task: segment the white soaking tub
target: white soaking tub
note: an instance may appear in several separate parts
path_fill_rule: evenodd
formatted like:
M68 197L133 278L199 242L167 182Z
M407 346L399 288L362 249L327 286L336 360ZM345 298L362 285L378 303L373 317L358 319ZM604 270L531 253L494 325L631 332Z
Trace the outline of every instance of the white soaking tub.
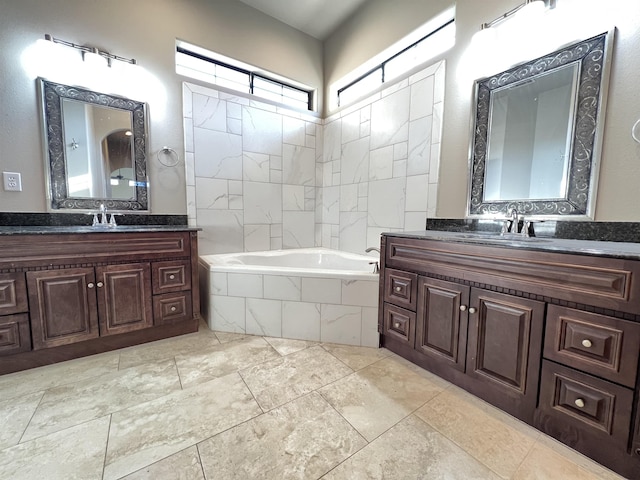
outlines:
M379 261L375 256L361 255L322 248L299 249L199 256L202 315L212 330L373 347L378 347L379 337L377 330L378 276L370 262Z

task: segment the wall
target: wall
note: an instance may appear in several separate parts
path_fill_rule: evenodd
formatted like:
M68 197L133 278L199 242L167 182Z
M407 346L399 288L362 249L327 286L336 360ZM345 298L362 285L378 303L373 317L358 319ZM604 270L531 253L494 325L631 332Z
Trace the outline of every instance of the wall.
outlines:
M50 80L70 83L123 95L149 103L150 135L148 146L151 207L155 214L186 214L184 165L174 168L163 167L156 159L157 152L165 145L172 147L183 157L184 139L182 128L182 78L175 74L175 39L179 38L290 78L318 89L322 103L322 43L239 2L231 0L101 0L0 0L0 39L3 49L0 59L0 170L22 172L23 193L0 191L0 212L46 212L46 201L43 152L35 78L43 75ZM70 72L70 64L59 65L37 55L36 41L46 34L79 44L88 44L121 56L138 59L139 68L119 86L106 81L104 73ZM64 49L79 58L74 50Z
M405 78L323 122L317 118L226 92L219 88L208 88L186 83L184 89L188 211L189 223L203 229L199 234L199 253L204 254L321 246L361 253L369 246L379 246L379 233L390 230L403 231L424 229L426 216L435 212L444 86L444 65L440 63Z
M640 188L640 146L631 139L630 128L640 116L640 98L638 94L637 72L640 68L640 3L636 0L611 0L605 4L596 0L558 0L558 7L539 31L522 37L523 45L514 45L523 52L528 45L542 44L546 42L559 44L605 31L613 26L617 27L610 82L595 217L596 221L640 221ZM499 60L508 57L501 52L472 52L471 37L478 30L481 23L491 21L522 2L518 0L484 0L480 8L478 0L457 0L456 5L456 46L441 56L447 63L447 76L437 216L447 218L461 218L465 217L468 174L468 157L473 79L481 76L477 61L498 60L492 65L496 72L506 68ZM435 2L403 1L401 10L394 1L372 0L353 18L332 35L325 43L325 88L430 18L438 9L431 11L431 3L444 8L453 2Z

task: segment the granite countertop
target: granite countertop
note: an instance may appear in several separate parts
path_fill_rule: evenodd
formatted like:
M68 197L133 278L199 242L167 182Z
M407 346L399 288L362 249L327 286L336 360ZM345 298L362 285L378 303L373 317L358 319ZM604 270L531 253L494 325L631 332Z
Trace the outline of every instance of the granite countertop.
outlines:
M120 225L115 227L104 226L4 226L0 226L0 236L11 235L32 235L55 234L116 233L133 233L156 232L167 232L198 231L202 229L195 227L190 227L186 225Z
M421 239L498 247L522 249L549 252L575 254L626 259L640 260L640 243L581 240L563 239L539 237L523 238L505 238L496 233L486 232L456 232L432 230L410 232L385 232L384 235L388 236Z

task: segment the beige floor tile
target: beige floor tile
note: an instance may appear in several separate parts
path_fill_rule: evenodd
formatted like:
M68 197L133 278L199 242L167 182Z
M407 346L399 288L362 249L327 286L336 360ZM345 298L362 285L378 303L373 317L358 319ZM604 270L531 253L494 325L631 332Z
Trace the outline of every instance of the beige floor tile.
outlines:
M319 390L322 396L352 425L370 442L442 391L443 387L439 384L422 377L401 365L391 358L386 358Z
M0 402L0 450L13 446L18 444L34 413L43 396L44 392L38 392L33 394L7 400Z
M240 371L240 373L258 402L263 409L269 410L335 381L349 374L353 371L319 346L314 346L286 356L276 360L271 361Z
M558 453L551 448L537 442L513 476L513 480L597 480L622 478L602 468L601 474L585 469L568 458Z
M83 424L0 451L0 478L9 480L33 480L37 479L56 480L101 480L110 418L106 416Z
M109 441L105 464L104 480L112 480L131 473L182 450L262 413L260 408L238 374L232 374L163 397L113 414L109 436Z
M308 348L317 344L316 342L301 340L269 337L265 337L265 340L269 342L273 347L281 355L287 355Z
M173 359L153 364L146 364L84 381L50 389L46 392L25 433L22 442L48 434L136 405L158 398L181 389L178 373Z
M226 343L242 339L250 336L245 334L239 333L228 332L212 331L218 339L220 343Z
M539 436L539 432L489 405L477 398L457 388L451 388L439 395L417 411L416 415L457 444L470 454L504 478L511 478Z
M0 401L21 396L27 394L42 391L54 387L92 378L118 370L119 353L114 351L106 353L72 360L5 375L0 376Z
M379 479L392 480L418 479L431 480L492 480L500 478L456 445L413 415L406 418L323 477L323 480L370 480Z
M124 477L120 480L205 480L197 448L195 445L184 450Z
M346 364L355 371L359 370L377 361L387 357L392 353L388 350L383 348L376 348L352 346L347 345L323 344L323 348L335 356Z
M120 363L119 367L121 370L146 363L152 363L174 358L177 355L187 354L212 347L220 343L217 338L211 331L188 334L148 343L120 350Z
M552 450L557 454L561 456L568 461L577 465L599 479L606 480L623 480L623 477L608 469L578 452L572 449L549 436L541 434L537 441L536 448L543 450L543 446Z
M207 480L316 479L365 446L366 442L341 416L316 393L311 393L209 439L198 445Z
M205 352L194 354L176 356L176 362L183 388L187 388L237 371L242 369L281 357L272 346L261 337L248 337L244 339L211 347Z

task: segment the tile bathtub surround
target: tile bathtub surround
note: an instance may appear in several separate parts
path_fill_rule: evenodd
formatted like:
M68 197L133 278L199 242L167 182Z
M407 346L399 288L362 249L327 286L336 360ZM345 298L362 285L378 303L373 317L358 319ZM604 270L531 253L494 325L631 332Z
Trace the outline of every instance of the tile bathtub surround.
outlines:
M204 279L203 292L210 292L203 308L203 316L212 330L312 341L318 341L359 346L378 347L379 337L377 329L378 293L379 286L377 276L372 275L370 280L347 280L336 278L324 278L272 275L210 272L201 264L200 276Z
M0 479L31 480L46 475L47 480L70 479L185 480L314 479L450 478L455 479L621 480L618 476L528 426L386 350L214 332L203 326L198 333L114 351L91 362L90 357L0 377ZM44 424L48 428L36 437L27 435ZM123 367L125 358L137 360L136 366ZM110 405L97 413L94 402Z
M321 246L359 253L369 246L377 246L382 231L409 231L422 229L427 215L435 216L444 89L445 64L440 62L385 88L367 99L326 119L198 85L183 83L183 96L188 220L190 225L202 228L199 237L199 254L223 253Z

